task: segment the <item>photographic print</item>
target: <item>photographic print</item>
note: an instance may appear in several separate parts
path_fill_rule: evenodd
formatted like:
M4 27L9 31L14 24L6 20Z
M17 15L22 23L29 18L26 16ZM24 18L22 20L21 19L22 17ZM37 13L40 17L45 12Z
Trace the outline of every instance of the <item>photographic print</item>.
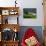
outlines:
M23 18L36 18L37 14L36 8L24 8L23 11Z
M2 15L9 15L9 10L2 10Z

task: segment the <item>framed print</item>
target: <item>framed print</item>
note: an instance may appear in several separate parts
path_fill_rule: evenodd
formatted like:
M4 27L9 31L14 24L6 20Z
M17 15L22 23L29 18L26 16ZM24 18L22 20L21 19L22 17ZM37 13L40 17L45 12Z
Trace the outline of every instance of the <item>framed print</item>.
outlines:
M10 15L14 15L14 11L13 13L11 10Z
M10 15L14 15L14 10L13 9L9 11L9 13Z
M24 8L23 11L23 18L36 18L37 16L37 12L36 8Z
M9 10L2 10L2 15L9 15Z
M18 12L14 10L10 10L9 13L11 15L16 15Z

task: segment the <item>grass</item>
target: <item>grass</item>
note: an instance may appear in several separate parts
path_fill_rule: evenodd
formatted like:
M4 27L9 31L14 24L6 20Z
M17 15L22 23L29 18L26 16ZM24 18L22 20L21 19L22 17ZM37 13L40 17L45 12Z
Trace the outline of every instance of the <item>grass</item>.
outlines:
M24 16L22 17L27 18L36 18L36 15L30 14L24 14Z

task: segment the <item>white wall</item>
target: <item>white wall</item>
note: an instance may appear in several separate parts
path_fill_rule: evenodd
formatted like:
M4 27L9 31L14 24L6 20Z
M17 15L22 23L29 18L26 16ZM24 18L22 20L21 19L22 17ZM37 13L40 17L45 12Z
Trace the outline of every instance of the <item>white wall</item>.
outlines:
M43 11L42 0L23 0L25 1L20 0L24 3L22 5L20 2L20 4L22 8L19 9L21 9L20 14L20 19L19 17L20 21L20 24L23 26L43 26L43 19L44 15L43 17ZM37 18L35 19L24 19L23 16L23 10L22 9L25 8L36 8L37 10Z
M13 2L16 0L0 0L0 5L1 7L5 7L14 6L15 3Z
M43 26L43 19L44 15L43 17L43 11L42 0L17 0L18 4L19 5L16 5L20 7L19 11L20 9L19 13L20 17L19 18L19 24L22 26ZM23 8L36 8L37 10L37 18L35 19L24 19L23 16ZM15 5L14 1L16 0L8 0L10 1L6 0L0 0L0 6L5 7L3 6L7 7L11 6L15 6Z

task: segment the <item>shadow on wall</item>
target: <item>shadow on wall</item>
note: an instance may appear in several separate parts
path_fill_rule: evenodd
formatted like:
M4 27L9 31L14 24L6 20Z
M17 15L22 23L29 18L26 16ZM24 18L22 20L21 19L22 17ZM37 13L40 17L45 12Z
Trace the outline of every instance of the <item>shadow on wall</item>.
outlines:
M43 33L42 26L21 26L20 29L19 35L20 43L22 39L24 35L24 33L28 30L26 29L31 28L35 31L40 42L43 43Z

